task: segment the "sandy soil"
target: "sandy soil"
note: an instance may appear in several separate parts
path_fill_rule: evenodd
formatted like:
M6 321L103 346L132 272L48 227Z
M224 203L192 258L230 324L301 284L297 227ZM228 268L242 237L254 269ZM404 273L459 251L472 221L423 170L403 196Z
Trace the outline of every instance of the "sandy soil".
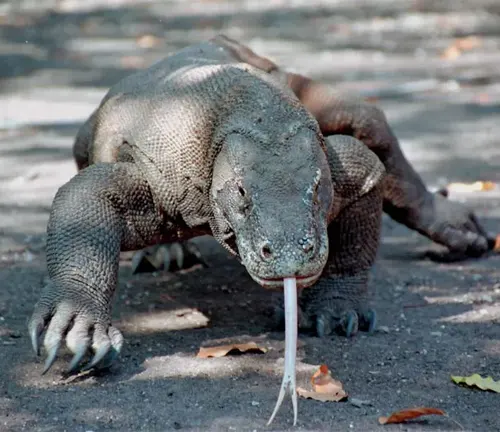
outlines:
M414 1L216 1L34 1L14 0L0 2L0 431L171 431L262 431L275 403L281 378L283 334L272 331L268 308L269 294L252 282L242 267L206 238L199 242L211 267L183 273L163 273L133 276L125 259L114 309L114 322L123 330L127 343L119 360L108 375L60 378L70 356L64 354L47 376L40 376L42 365L31 352L25 326L46 275L44 251L44 233L52 196L75 172L70 150L74 134L111 84L133 71L146 66L178 48L224 32L289 68L377 99L386 112L406 153L432 188L454 181L500 180L499 114L500 110L500 8L497 1L450 2ZM429 417L401 426L379 426L376 418L413 405L439 407L470 431L500 430L499 395L453 385L449 376L478 373L500 379L500 257L492 256L456 264L439 264L423 259L423 252L436 246L386 218L383 240L373 282L380 327L374 335L323 340L301 336L299 383L305 385L318 364L326 363L353 398L369 401L367 406L299 400L299 431L374 431L378 430L449 431L460 429L447 418ZM194 358L200 345L228 338L262 340L270 352L205 360ZM451 195L472 205L491 231L499 231L500 195L496 191ZM291 430L291 404L286 404L269 430ZM210 320L207 328L194 328L204 316Z

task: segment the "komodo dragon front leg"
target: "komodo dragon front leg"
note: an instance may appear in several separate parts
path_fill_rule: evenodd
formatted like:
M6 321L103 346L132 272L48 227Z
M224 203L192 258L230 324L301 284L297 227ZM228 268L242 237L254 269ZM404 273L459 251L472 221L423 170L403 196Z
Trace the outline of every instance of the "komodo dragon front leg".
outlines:
M459 203L451 201L439 194L434 194L428 191L421 178L405 157L394 134L391 129L382 110L375 105L365 102L361 98L343 94L334 90L328 86L301 75L286 72L269 60L256 54L247 47L223 35L213 39L230 52L238 60L248 63L284 80L305 106L316 118L324 135L344 134L352 136L360 140L376 154L385 166L387 173L384 183L384 209L393 219L447 247L457 259L469 256L476 257L482 255L493 247L495 238L490 238L478 222L473 212Z
M117 163L113 164L95 164L82 171L58 190L54 200L48 226L47 259L50 280L44 288L29 323L29 331L34 350L39 353L39 340L42 333L46 329L43 342L47 355L44 373L51 367L65 338L67 346L74 354L69 370L76 371L86 354L93 351L94 355L85 370L95 366L103 367L111 363L122 347L123 338L119 330L111 325L111 302L117 283L120 250L132 250L142 248L161 240L164 232L164 216L155 206L149 186L133 163Z

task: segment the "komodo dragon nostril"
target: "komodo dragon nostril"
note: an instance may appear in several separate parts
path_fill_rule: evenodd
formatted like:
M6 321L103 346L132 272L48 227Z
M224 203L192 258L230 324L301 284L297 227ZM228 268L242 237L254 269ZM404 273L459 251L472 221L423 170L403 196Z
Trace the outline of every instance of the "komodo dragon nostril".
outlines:
M311 238L303 238L299 240L299 243L304 253L308 254L312 254L315 248L315 243L313 239Z
M303 249L305 253L312 253L314 250L314 243L312 240L308 240L310 241L305 242L303 246Z
M261 248L261 255L263 259L268 260L271 258L272 258L272 252L269 242L268 244L267 242L263 244Z

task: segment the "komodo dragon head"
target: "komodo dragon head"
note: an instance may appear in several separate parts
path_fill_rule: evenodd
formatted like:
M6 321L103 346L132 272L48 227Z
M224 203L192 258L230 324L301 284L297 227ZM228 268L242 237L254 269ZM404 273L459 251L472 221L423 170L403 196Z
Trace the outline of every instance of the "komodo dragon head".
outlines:
M225 136L221 150L214 163L211 193L211 201L215 218L216 231L224 233L226 238L233 234L239 256L252 278L265 288L282 289L284 277L296 277L297 287L302 288L312 285L320 276L328 258L328 239L327 230L328 216L333 202L333 190L330 171L325 153L324 140L315 122L311 122L307 117L302 120L295 119L280 124L277 128L275 119L247 119L248 123L256 122L252 125L240 126Z

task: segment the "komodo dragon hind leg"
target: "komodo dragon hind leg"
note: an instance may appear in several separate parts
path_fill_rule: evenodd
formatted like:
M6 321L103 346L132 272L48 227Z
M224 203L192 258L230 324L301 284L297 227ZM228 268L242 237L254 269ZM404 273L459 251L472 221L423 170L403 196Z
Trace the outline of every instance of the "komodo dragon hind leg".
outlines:
M188 240L183 242L177 242L155 245L138 251L133 255L131 265L133 274L160 271L168 271L173 272L185 269L191 268L197 265L207 268L208 266L197 246Z

